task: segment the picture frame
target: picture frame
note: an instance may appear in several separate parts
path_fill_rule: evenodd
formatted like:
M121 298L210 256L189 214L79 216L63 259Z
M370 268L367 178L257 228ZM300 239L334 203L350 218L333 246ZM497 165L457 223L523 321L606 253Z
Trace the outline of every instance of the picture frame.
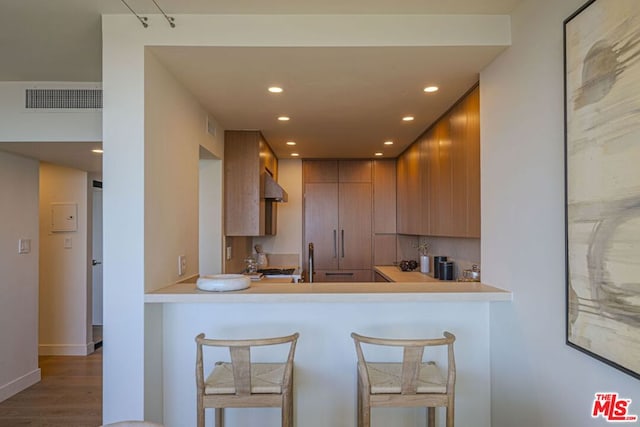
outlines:
M590 0L564 21L565 171L566 273L566 344L640 380L640 3L636 0Z

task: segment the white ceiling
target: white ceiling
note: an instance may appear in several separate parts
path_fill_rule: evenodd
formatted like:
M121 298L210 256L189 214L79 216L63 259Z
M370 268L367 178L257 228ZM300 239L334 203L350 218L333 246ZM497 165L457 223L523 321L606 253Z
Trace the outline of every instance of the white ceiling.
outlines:
M225 128L261 128L279 156L288 156L290 150L282 144L288 139L298 139L301 155L311 157L370 157L384 139L393 138L399 142L384 154L394 156L443 112L476 81L478 72L499 53L497 48L314 48L310 49L282 48L153 48L156 54L201 100ZM130 12L120 0L0 0L0 81L101 81L101 14L125 14ZM520 0L327 0L320 2L287 0L156 0L170 14L509 14ZM139 14L159 13L151 0L126 0ZM265 85L279 83L285 87L285 92L277 97L268 95ZM433 81L443 89L431 96L420 92L423 86ZM284 126L274 121L273 115L290 114L293 119ZM399 121L399 116L410 113L416 115L416 122L408 125ZM228 58L227 66L212 66L214 54Z

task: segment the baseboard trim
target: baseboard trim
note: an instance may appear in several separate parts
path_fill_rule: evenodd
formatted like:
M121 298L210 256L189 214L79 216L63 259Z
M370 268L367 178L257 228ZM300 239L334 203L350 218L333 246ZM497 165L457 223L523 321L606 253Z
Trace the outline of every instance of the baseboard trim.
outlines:
M41 370L38 368L4 385L0 386L0 402L1 402L11 397L29 387L37 383L41 380Z
M85 345L72 345L44 344L39 344L39 356L85 356L90 354L94 352L95 346L93 341Z

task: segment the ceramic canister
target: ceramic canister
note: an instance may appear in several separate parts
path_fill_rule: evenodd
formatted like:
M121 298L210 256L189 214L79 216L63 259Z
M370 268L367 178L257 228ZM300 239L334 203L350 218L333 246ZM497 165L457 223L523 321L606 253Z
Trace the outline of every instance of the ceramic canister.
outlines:
M435 278L439 278L439 266L440 262L445 261L447 260L447 256L434 256L433 258L434 266L434 270L433 277Z

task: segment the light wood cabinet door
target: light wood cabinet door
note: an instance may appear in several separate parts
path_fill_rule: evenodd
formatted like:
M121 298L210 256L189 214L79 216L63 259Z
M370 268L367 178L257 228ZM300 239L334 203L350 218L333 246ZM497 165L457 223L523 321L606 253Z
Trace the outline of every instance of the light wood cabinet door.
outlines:
M386 233L391 234L396 233L396 162L392 159L387 160L375 160L373 163L373 176L374 182L373 186L374 196L374 205L373 209L374 219L374 233L378 233L382 234Z
M303 163L303 179L305 183L335 182L338 182L338 160L305 160Z
M467 145L465 140L467 131L467 116L465 107L466 101L464 101L451 111L449 118L449 125L451 145L449 147L451 163L451 227L449 235L459 237L465 237L467 233L468 203L467 158Z
M480 93L478 87L468 96L466 104L467 118L467 124L465 142L466 142L467 182L467 237L480 238L481 231L481 185L480 162Z
M397 232L401 234L420 234L421 230L422 202L420 151L420 144L413 144L398 158L397 167Z
M338 160L338 182L372 182L372 162L369 160Z
M259 132L251 131L226 131L225 136L224 162L225 176L224 184L225 216L225 234L229 236L255 236L264 235L265 229L265 203L259 191L263 188L261 163L259 157Z
M304 190L304 221L305 245L304 249L306 269L308 270L308 243L314 243L314 255L315 269L338 269L339 244L338 199L338 183L305 183Z
M339 245L339 265L341 269L370 269L372 261L372 192L370 183L339 183L339 206L338 215L340 228L338 237Z

